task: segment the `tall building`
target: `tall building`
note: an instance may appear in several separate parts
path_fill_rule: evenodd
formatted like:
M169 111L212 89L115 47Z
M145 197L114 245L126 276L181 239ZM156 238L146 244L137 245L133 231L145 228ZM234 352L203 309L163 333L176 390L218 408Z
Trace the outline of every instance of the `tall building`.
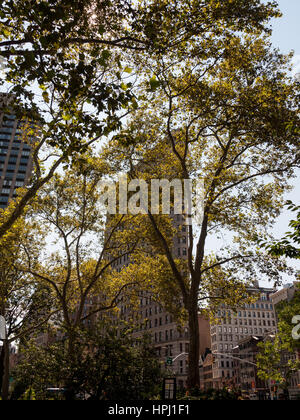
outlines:
M4 112L4 107L7 103L7 95L0 94L0 208L6 208L10 200L16 197L16 190L21 187L27 184L31 176L33 167L30 144L24 141L24 133L21 127L21 123L16 119L15 115Z
M212 353L214 356L214 362L212 368L214 388L220 389L227 385L235 385L236 380L234 370L234 361L231 356L234 350L242 340L249 338L249 336L257 336L261 337L276 331L276 319L274 307L271 297L275 290L270 288L262 288L258 287L250 290L252 292L260 296L256 303L246 305L235 313L224 305L220 308L218 316L221 321L218 325L211 325Z

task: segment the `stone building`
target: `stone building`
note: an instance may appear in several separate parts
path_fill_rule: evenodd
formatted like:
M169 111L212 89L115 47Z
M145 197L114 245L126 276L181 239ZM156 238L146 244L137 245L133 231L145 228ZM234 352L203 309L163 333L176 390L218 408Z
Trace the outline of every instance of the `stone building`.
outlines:
M271 300L270 296L274 293L274 289L268 288L254 287L250 291L260 296L256 303L246 305L235 312L228 308L224 305L220 308L218 316L221 320L219 324L211 326L212 352L214 356L213 373L213 380L214 388L222 388L226 385L231 385L235 384L234 360L231 358L234 348L236 348L241 340L246 339L250 336L263 336L276 331L276 320L273 302Z

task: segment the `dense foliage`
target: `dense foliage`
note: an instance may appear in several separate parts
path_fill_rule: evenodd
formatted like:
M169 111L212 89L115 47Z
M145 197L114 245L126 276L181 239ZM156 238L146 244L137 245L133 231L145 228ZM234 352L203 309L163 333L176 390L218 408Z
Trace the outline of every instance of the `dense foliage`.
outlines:
M12 398L19 398L27 389L31 388L35 390L36 399L50 399L52 394L46 389L53 388L65 388L68 383L72 381L73 391L73 398L79 399L104 400L143 400L156 397L160 393L163 374L155 353L147 337L141 338L136 340L131 337L130 332L127 328L116 329L106 325L100 325L99 328L79 332L74 347L74 353L71 357L66 349L66 343L67 337L62 336L61 340L43 347L36 346L33 341L22 347L21 356L21 361L14 373L14 383L15 391Z

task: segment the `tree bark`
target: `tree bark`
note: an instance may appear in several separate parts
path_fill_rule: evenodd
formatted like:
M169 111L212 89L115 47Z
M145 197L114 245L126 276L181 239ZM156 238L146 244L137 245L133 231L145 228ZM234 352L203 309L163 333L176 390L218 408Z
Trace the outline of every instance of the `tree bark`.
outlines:
M191 303L188 313L189 313L189 333L190 339L189 356L188 377L188 381L187 385L189 390L200 387L200 375L199 371L200 349L200 338L199 329L198 308L197 299Z
M67 355L68 353L68 358L69 366L71 366L71 372L75 365L74 361L75 355L75 340L76 340L74 331L71 328L68 332L68 350ZM75 400L76 396L76 393L73 380L72 373L70 378L68 378L65 388L66 386L65 398L67 401L71 401Z

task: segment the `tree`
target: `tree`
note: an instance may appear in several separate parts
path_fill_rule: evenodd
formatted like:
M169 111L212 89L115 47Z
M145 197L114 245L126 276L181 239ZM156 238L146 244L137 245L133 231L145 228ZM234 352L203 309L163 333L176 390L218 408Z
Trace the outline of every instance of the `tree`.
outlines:
M299 316L300 310L300 292L298 286L293 299L289 302L282 302L277 305L276 308L278 316L278 331L275 338L269 339L264 342L260 343L260 352L258 356L258 373L259 377L265 380L270 380L278 382L283 389L287 390L290 384L291 377L296 371L300 369L300 362L298 357L291 357L300 350L299 338L295 339L293 332L294 327L293 320L294 316Z
M157 225L157 218L148 210L148 219L152 225L173 274L170 292L175 288L179 291L189 318L190 340L189 367L189 387L199 386L199 331L198 320L199 302L215 301L221 303L229 290L234 290L236 282L247 285L263 276L277 283L281 280L280 271L288 269L285 262L255 249L256 237L267 232L281 211L283 193L289 188L288 181L299 166L299 124L298 103L299 83L288 76L290 58L273 51L267 40L248 29L248 34L239 36L229 32L201 43L194 42L192 51L186 51L186 60L180 63L172 57L168 60L165 56L146 69L149 73L154 74L151 107L147 101L144 107L132 117L127 127L111 142L113 164L129 170L133 168L134 177L151 180L165 173L167 179L174 168L180 180L203 180L203 219L198 227L192 223L188 228L187 270L182 271L168 244L168 240ZM222 233L229 235L232 246L225 247L217 252L207 254L207 244L209 236L216 236ZM219 293L219 286L211 290L218 277L222 279L225 296ZM120 148L123 156L130 152L127 165L120 156ZM152 161L150 172L140 167L149 166ZM157 149L163 154L155 157Z
M0 238L10 229L33 199L40 188L48 182L60 166L67 163L88 147L119 128L122 116L138 106L131 81L127 83L128 75L132 72L131 63L139 63L139 55L151 61L152 57L170 52L178 57L196 37L203 37L205 41L212 32L220 33L222 24L227 25L230 30L253 27L263 31L270 17L279 15L275 3L261 4L256 0L250 0L241 4L240 0L232 0L229 6L216 1L196 0L185 2L154 0L139 2L124 0L111 1L93 0L60 1L52 0L36 2L31 0L4 0L0 14L0 57L7 60L5 75L0 84L9 95L9 106L5 108L8 113L14 112L27 128L24 138L33 148L35 172L32 182L6 212L1 212ZM150 86L155 87L156 81L151 78Z
M55 321L55 325L64 332L68 345L69 360L71 364L76 354L75 344L78 330L84 325L92 325L101 313L116 310L123 296L128 296L133 303L139 289L148 287L149 279L144 269L130 264L120 273L113 267L116 261L127 256L132 257L139 243L138 226L129 230L126 226L130 221L118 215L107 220L101 205L99 184L106 171L101 161L87 157L79 166L68 172L63 176L55 175L51 183L40 191L30 215L38 229L46 235L46 246L35 238L35 230L31 232L33 237L32 241L22 244L24 259L16 265L17 269L48 289L61 318ZM69 396L73 399L74 391L73 383L65 384L69 391ZM55 249L46 249L51 240ZM35 259L32 249L40 250Z
M1 83L3 90L9 92L3 111L15 115L20 121L19 125L23 132L23 140L31 145L34 164L34 173L31 184L22 191L20 198L9 207L6 212L1 213L0 235L3 236L21 215L27 204L31 202L39 189L49 181L60 166L65 164L77 154L86 151L88 147L96 143L101 137L120 127L121 115L115 114L123 108L130 107L132 96L129 91L122 89L122 75L116 75L120 70L112 58L110 50L103 48L88 48L64 45L62 41L67 35L72 36L78 31L87 36L89 32L89 2L43 2L19 1L14 3L6 1L1 11L1 55L8 59L5 76ZM111 4L110 13L115 8Z
M16 266L24 257L22 250L24 243L32 241L32 235L27 227L25 227L24 220L20 220L11 233L1 240L0 285L0 313L4 318L6 322L6 338L4 341L1 353L0 378L0 387L2 399L7 401L9 394L10 364L10 347L13 343L17 344L21 340L33 334L38 330L40 331L50 318L54 316L55 312L53 302L49 297L49 290L44 286L42 286L18 270ZM32 259L36 255L33 247L32 249Z
M273 186L259 185L260 194L255 194L255 179L263 175L278 176L276 190L279 195L285 184L281 174L294 168L290 156L297 160L295 125L299 122L294 111L297 86L286 83L283 69L286 59L277 54L269 55L262 39L263 34L270 32L267 27L269 20L279 14L275 3L262 4L257 0L223 2L207 0L184 2L159 0L134 3L133 14L128 26L120 25L126 32L126 42L129 30L138 35L130 46L150 42L141 54L130 57L143 81L136 90L146 100L145 117L151 105L156 118L147 120L154 126L146 136L149 145L151 136L163 145L166 140L180 168L179 177L189 179L197 175L205 178L206 197L204 219L198 241L196 257L193 261L194 229L189 227L188 275L183 276L170 252L166 238L159 229L158 221L149 214L149 219L167 259L189 315L191 335L189 374L191 387L199 384L198 362L199 357L198 322L199 287L205 275L227 263L248 260L250 254L240 251L233 254L205 259L204 252L208 231L212 232L221 224L233 231L243 232L248 240L256 218L248 213L249 208L261 219L275 216L278 207L272 202ZM119 91L127 88L117 82L117 87L111 82L107 91L106 76L110 80L120 79L115 71L119 66L127 73L118 55L104 55L104 67L101 61L102 55L95 48L100 44L106 52L112 27L98 39L102 19L97 20L93 39L71 38L61 30L65 23L70 23L67 34L86 28L90 37L91 27L82 2L74 2L77 20L71 19L66 8L61 9L66 15L54 7L52 2L44 2L32 13L31 2L21 1L17 3L17 15L11 19L10 8L5 7L2 15L6 25L17 22L14 26L21 29L17 37L10 31L0 46L6 50L2 55L14 57L9 74L16 87L14 92L18 98L27 98L21 102L24 109L35 109L27 80L37 80L51 117L52 130L45 132L45 143L64 151L61 162L68 161L70 150L80 151L93 142L95 133L107 136L119 123L119 109L123 105L130 110L138 107L129 92L125 99ZM7 214L0 233L6 231L14 222L28 201L25 197L15 212ZM93 115L100 116L104 110L106 115L100 128ZM228 215L225 208L229 206L239 209L235 215ZM87 112L85 106L90 100L96 112ZM133 139L125 132L125 145L130 145ZM110 45L113 49L124 44L122 35L121 41ZM33 13L35 24L27 26L28 19ZM49 121L37 111L37 121ZM95 65L89 51L97 51ZM25 41L31 45L29 52L23 50ZM274 153L274 158L264 160L266 153ZM38 184L29 197L29 201L39 189ZM235 266L228 270L237 277ZM199 299L208 300L205 291ZM257 162L255 157L264 147ZM157 91L162 97L154 99ZM123 20L124 9L120 8L121 14ZM291 129L284 124L290 121ZM72 15L75 10L69 4ZM154 53L149 58L148 50ZM103 74L103 67L109 71ZM48 16L54 17L50 23Z
M22 350L22 359L15 372L16 384L16 392L21 393L30 388L34 388L37 399L47 399L52 397L46 390L50 387L60 387L71 380L74 384L76 397L93 400L146 400L159 395L163 373L161 367L154 350L151 346L148 338L132 339L130 329L127 325L119 326L117 329L106 323L100 323L87 330L81 330L76 343L76 357L70 360L63 342L57 342L47 347L37 347L32 343L28 343ZM18 398L15 392L14 398Z

